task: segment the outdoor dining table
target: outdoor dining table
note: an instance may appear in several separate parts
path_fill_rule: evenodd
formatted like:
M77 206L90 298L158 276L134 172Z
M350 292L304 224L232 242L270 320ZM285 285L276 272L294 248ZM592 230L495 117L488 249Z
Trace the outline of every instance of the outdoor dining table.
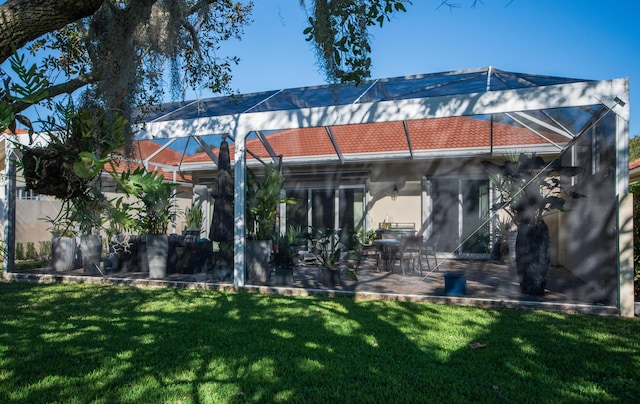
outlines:
M373 241L380 249L380 254L381 258L384 262L385 270L389 271L394 268L389 269L389 263L392 262L394 257L398 251L400 246L400 240L396 239L377 239Z

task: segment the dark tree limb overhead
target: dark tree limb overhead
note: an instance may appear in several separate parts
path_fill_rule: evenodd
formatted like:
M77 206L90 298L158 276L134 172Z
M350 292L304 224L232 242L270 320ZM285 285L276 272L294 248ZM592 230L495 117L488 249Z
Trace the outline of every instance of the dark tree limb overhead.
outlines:
M13 54L14 49L20 49L28 43L47 33L63 27L70 23L93 14L99 9L104 0L9 0L0 6L0 64Z

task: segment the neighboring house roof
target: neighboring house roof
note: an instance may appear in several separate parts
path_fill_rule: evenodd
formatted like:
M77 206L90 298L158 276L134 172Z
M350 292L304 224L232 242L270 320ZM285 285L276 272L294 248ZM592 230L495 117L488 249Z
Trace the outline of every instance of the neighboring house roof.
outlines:
M29 134L28 133L28 131L23 129L17 128L16 127L15 135ZM8 129L6 129L0 133L10 135L10 136L15 134Z
M629 162L629 183L634 183L640 181L640 158L639 158Z
M131 171L144 166L143 161L149 158L149 170L156 170L168 180L173 180L173 170L169 170L169 166L177 166L183 154L170 148L163 148L163 146L151 140L140 140L133 143L132 158L128 159L124 156L122 159L116 160L115 164L116 172L121 173L127 171ZM191 181L191 176L180 175L180 179L186 181ZM105 168L109 171L112 169L109 166Z
M412 152L429 151L437 153L453 149L485 148L493 144L493 147L510 147L515 148L534 145L545 145L549 142L526 128L469 117L451 117L449 118L429 119L401 122L388 122L333 126L329 128L319 127L283 130L267 135L269 144L277 155L282 155L287 158L333 155L337 153L329 135L328 129L333 136L340 152L344 155L398 153L410 154L410 140ZM268 158L269 154L258 138L251 138L246 141L247 150L261 158ZM211 160L205 153L201 152L191 156L185 156L182 163L207 162ZM560 135L544 133L546 138L558 143L563 143L568 140ZM230 144L230 152L233 159L234 147ZM246 158L254 158L249 153ZM213 153L218 154L217 148Z
M136 159L144 160L153 155L150 161L151 162L159 164L174 164L179 161L182 156L182 153L169 148L162 149L163 146L151 140L138 140L133 143L133 153Z

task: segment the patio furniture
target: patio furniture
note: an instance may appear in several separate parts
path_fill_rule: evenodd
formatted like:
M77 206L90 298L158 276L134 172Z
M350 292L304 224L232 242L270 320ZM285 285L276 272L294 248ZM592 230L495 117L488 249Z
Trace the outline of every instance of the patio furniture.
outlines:
M381 239L398 239L404 236L410 236L415 235L415 223L405 223L387 222L379 223L379 227L376 231L376 238Z
M424 239L422 250L422 254L424 257L428 268L431 272L431 267L429 261L429 255L433 256L435 263L434 270L435 272L438 268L437 256L436 255L439 238L439 234L433 234L425 240Z
M370 245L363 245L358 255L358 259L355 270L358 271L361 262L363 258L372 257L376 257L376 271L379 271L379 269L381 254L379 246L373 244Z
M417 261L420 274L422 274L422 259L424 242L421 236L405 236L401 238L396 258L398 258L401 266L403 275L405 275L405 268L408 268L410 264L412 271L415 272L416 268L416 261Z
M378 239L374 240L374 244L379 248L381 258L384 263L384 267L386 271L390 271L389 266L389 262L394 263L394 256L397 255L397 252L400 246L400 240L393 238L395 239Z

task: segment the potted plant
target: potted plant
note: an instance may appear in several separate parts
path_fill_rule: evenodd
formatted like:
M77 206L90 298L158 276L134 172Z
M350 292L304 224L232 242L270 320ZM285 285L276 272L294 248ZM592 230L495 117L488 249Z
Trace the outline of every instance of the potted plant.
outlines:
M97 275L100 271L100 263L102 251L102 239L100 235L100 231L103 223L103 212L107 210L108 203L105 197L100 190L97 184L93 183L85 192L85 193L66 202L70 212L69 217L71 221L77 224L80 237L80 248L82 260L83 273L86 275Z
M173 257L175 250L175 258L176 264L180 273L193 273L206 272L213 254L213 245L211 240L200 237L204 216L201 206L193 204L185 210L185 218L187 226L184 237L180 237L180 241L170 245L170 250ZM182 256L178 257L177 249L178 245L183 246L183 251Z
M491 249L490 257L492 261L499 262L499 263L504 262L504 257L508 255L510 268L515 271L515 246L517 233L515 230L512 219L508 217L500 217L496 226L494 243Z
M132 195L138 198L141 203L135 208L138 214L137 225L144 236L149 273L149 278L164 278L167 273L167 268L169 241L167 230L173 210L176 184L165 182L164 177L156 172L150 172L142 168L138 168L131 172L127 171L121 174L117 181L118 187L127 195Z
M64 234L77 225L80 234L84 260L83 267L86 273L92 274L98 271L102 244L97 231L101 226L101 215L107 202L101 192L97 181L106 164L111 163L112 153L124 146L126 121L116 114L95 106L78 109L70 102L66 105L54 103L55 114L42 122L43 134L48 136L47 146L17 145L22 154L18 166L23 172L26 188L35 192L56 197L63 201L63 206L57 220L61 220ZM51 240L55 258L59 249L59 240Z
M73 270L75 266L75 262L77 254L76 228L74 223L69 219L69 215L67 210L62 209L55 218L48 217L44 220L51 224L50 230L51 234L51 256L53 269L57 272L65 272Z
M186 231L187 235L199 237L201 233L201 229L203 221L203 212L201 206L197 206L193 204L185 210Z
M544 295L550 262L551 246L549 230L544 218L550 211L564 210L566 198L576 198L582 195L565 191L563 179L570 178L580 173L580 167L562 166L559 159L548 162L534 153L530 154L522 153L500 165L490 161L481 162L489 173L500 195L500 201L493 206L493 210L502 210L507 213L517 228L516 245L516 270L520 280L521 291L526 294L535 295Z
M138 230L137 222L132 213L134 209L133 205L125 201L125 197L121 196L111 200L106 211L106 215L107 225L105 229L108 243L108 252L105 261L105 271L112 271L118 270L124 272L128 272L132 270L135 265L136 252L133 233Z
M280 169L271 163L265 167L264 175L260 182L251 168L247 170L246 195L247 244L246 248L247 266L247 277L249 282L258 282L263 283L268 281L270 272L269 267L278 212L277 207L280 203L295 203L295 201L282 196L284 184L284 179L280 174Z
M286 231L279 237L276 251L274 255L275 273L275 284L282 285L289 285L293 284L293 272L298 260L298 249L306 240L301 229L293 226L288 226Z
M336 229L324 229L326 230L315 229L313 232L312 250L320 262L323 280L331 287L341 284L340 270L338 267L345 246L340 241L339 237L340 231Z
M358 251L364 247L372 246L374 241L376 238L376 234L375 230L368 230L368 231L363 228L361 228L358 232L353 235L353 241L354 249Z
M87 186L82 193L71 199L64 200L59 213L55 218L46 218L48 222L52 224L52 256L55 271L67 271L76 267L76 260L81 259L84 275L94 275L100 273L100 262L102 250L102 240L100 236L100 230L102 226L102 214L106 207L107 203L106 199L96 184L92 183ZM80 240L79 246L76 239L78 235ZM78 255L78 245L80 249Z

